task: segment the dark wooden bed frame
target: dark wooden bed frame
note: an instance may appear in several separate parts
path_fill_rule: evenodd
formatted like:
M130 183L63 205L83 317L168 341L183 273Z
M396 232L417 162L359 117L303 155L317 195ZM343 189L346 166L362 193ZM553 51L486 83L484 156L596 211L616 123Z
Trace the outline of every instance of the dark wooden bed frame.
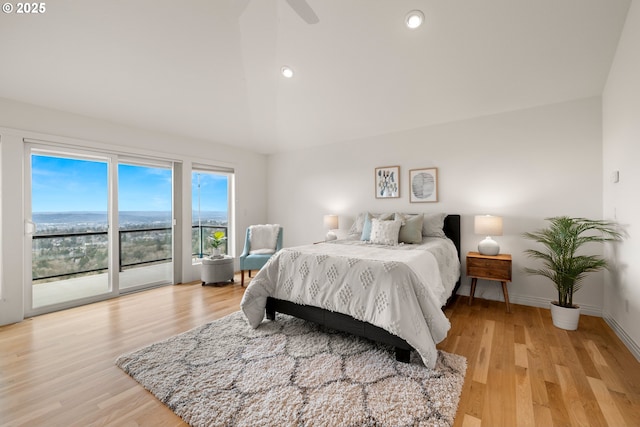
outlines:
M381 328L366 322L361 321L347 315L312 306L302 305L284 300L268 297L266 305L266 317L271 320L275 320L277 312L290 315L302 319L314 322L332 329L352 334L395 347L396 360L409 363L410 353L413 349L404 339L392 334ZM445 219L443 228L445 235L451 239L455 245L460 259L460 215L448 215ZM454 288L452 294L447 301L447 305L452 302L460 285L460 278Z

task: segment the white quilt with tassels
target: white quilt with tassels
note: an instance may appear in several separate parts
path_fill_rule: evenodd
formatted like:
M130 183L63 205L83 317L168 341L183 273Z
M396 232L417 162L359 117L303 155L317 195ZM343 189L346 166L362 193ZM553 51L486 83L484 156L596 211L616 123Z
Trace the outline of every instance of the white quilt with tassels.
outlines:
M427 367L433 368L437 357L436 344L446 337L450 324L441 309L460 275L460 265L455 247L449 239L426 238L422 245L385 246L353 241L338 241L284 249L275 254L253 279L244 294L240 305L252 328L258 327L264 318L266 301L268 296L301 304L314 306L345 314L380 327L408 342L419 354Z

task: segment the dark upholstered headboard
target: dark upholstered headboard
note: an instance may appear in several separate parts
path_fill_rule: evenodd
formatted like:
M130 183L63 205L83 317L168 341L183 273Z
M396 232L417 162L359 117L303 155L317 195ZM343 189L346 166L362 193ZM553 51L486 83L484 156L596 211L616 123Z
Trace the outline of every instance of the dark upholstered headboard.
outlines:
M454 243L456 247L458 254L460 259L461 245L460 215L455 214L453 215L449 215L445 218L444 223L443 230L446 236L450 238Z
M448 215L445 219L443 227L443 230L446 236L450 238L453 242L457 250L459 259L461 259L461 240L460 219L460 215L454 214L456 215ZM450 305L453 301L461 284L461 275L454 287L452 294L448 300L446 305Z

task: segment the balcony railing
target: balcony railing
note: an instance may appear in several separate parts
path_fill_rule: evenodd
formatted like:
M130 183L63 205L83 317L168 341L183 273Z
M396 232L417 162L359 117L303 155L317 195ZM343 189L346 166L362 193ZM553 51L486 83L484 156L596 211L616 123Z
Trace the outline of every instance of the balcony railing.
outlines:
M33 256L32 281L39 281L104 272L108 271L108 231L96 231L94 232L75 232L34 235L32 248ZM122 230L118 231L119 247L119 271L142 265L168 262L172 261L172 227L158 227L152 228ZM228 235L228 228L224 226L192 226L192 256L201 257L207 254L208 243L206 238L219 229ZM226 243L221 246L221 253L227 253Z
M226 237L228 234L228 228L225 226L204 225L198 226L192 226L192 256L199 258L201 258L207 254L207 249L209 248L208 237L217 231L223 231ZM227 246L227 242L221 243L220 249L222 254L228 254Z

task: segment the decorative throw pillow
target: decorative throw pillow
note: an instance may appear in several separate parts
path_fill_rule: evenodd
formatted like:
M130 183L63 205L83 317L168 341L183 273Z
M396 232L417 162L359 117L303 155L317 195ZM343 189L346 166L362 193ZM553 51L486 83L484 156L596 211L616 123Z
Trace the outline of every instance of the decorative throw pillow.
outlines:
M370 241L375 244L390 245L397 245L399 232L402 222L398 220L380 220L374 217L371 221L371 230Z
M393 214L389 213L377 214L366 213L364 217L363 227L362 229L361 240L366 241L370 240L371 228L371 221L375 218L381 220L389 220L393 219Z
M372 216L370 213L366 213L364 217L363 224L363 226L361 236L361 240L365 241L370 240L371 226Z
M279 224L265 224L263 225L253 225L249 226L250 254L271 254L275 253L279 234L281 228Z
M395 213L395 220L400 220L402 223L399 233L398 241L402 243L414 244L418 244L422 242L422 233L424 218L423 214L411 215L407 214Z
M423 223L422 234L427 237L438 237L442 238L446 237L443 230L444 220L447 215L446 213L424 213L424 219Z
M367 214L367 212L361 212L356 217L354 222L351 226L348 232L349 237L356 235L357 235L358 240L359 239L362 233L365 218Z

